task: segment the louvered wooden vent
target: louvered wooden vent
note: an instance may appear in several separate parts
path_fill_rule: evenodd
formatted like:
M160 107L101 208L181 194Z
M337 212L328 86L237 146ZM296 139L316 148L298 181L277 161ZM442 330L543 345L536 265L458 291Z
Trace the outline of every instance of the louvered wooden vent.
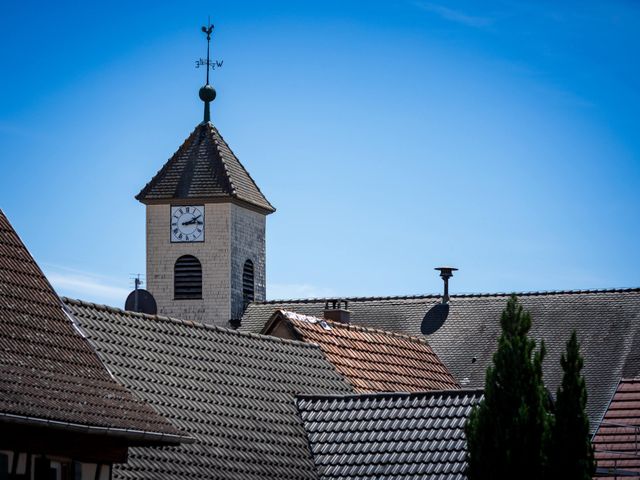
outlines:
M184 255L176 261L174 269L174 299L202 299L202 269L200 261L195 257L191 255Z
M254 300L254 266L252 260L247 260L244 265L243 272L243 304L245 308L248 304Z

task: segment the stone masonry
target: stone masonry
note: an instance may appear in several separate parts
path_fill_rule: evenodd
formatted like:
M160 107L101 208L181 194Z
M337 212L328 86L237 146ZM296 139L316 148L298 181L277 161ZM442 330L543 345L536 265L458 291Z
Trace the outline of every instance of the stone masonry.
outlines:
M255 298L262 301L265 297L265 228L266 220L264 215L229 202L205 204L205 242L183 243L171 243L170 238L170 204L147 204L147 288L156 299L159 314L228 327L230 319L240 318L242 314L242 271L245 260L252 259L255 271ZM186 254L193 255L201 261L203 274L202 299L174 299L174 264L179 257ZM197 205L199 202L181 202L174 200L173 205Z
M231 203L231 318L240 320L244 312L242 285L243 267L248 258L254 263L254 299L259 302L266 299L265 258L265 239L266 217L262 214Z

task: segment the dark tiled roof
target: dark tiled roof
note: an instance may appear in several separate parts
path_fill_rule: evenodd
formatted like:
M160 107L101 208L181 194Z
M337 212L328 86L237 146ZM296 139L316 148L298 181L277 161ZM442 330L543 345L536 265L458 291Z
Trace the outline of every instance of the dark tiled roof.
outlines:
M614 476L616 471L618 476L640 478L640 379L622 379L601 424L598 428L593 440L599 476Z
M352 393L352 389L335 370L317 346L157 316L149 316L67 299L63 299L97 348L99 355L119 380L152 405L182 430L196 439L194 444L165 449L131 448L127 465L118 466L115 472L118 479L210 479L231 478L254 479L307 479L316 477L305 433L296 411L294 396L300 394Z
M300 396L297 405L307 433L314 460L322 480L336 479L443 480L460 480L465 478L466 456L465 422L472 409L481 399L481 391L469 390L455 390L405 394L399 393L347 396Z
M588 407L592 428L596 426L602 417L621 377L634 377L640 374L640 289L518 293L519 300L532 315L533 323L531 334L535 339L544 339L547 347L547 356L544 363L545 382L552 392L556 391L562 375L559 359L572 330L576 328L585 360L584 372L589 392ZM478 295L452 295L449 316L443 325L427 338L431 347L463 387L483 387L485 371L497 346L497 340L500 333L499 317L508 300L508 294L482 294ZM442 299L437 295L407 297L348 298L352 323L414 336L421 335L420 327L426 312ZM308 315L322 316L327 299L276 301L250 304L243 318L241 328L259 332L276 309L289 310Z
M173 443L180 439L179 433L172 425L115 381L104 367L86 339L75 329L71 318L64 312L62 303L0 209L0 422L43 423L60 428L91 429L113 434Z
M231 150L218 131L211 123L200 123L177 151L135 198L144 203L156 200L179 199L216 199L229 198L248 203L268 213L275 211L274 207L267 200L249 174Z
M286 322L296 332L298 339L319 345L327 357L358 392L412 392L430 390L442 390L459 388L458 384L424 339L352 325L347 325L287 311L278 311L272 318L271 325L275 326L276 322Z

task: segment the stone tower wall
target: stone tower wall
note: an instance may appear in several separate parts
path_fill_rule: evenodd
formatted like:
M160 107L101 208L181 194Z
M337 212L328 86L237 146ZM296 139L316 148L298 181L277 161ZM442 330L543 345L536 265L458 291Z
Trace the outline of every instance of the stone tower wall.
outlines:
M264 300L266 295L266 269L265 265L266 249L265 245L266 219L265 215L231 203L231 218L230 222L231 230L231 319L241 319L243 312L243 268L247 259L251 259L254 265L254 288L255 300Z
M205 204L205 241L189 243L170 243L170 204L147 205L147 227L146 231L147 253L147 288L156 300L159 314L226 327L231 316L231 256L230 243L232 209L234 205L227 203ZM186 254L193 255L201 261L203 276L202 299L174 300L174 266L177 259ZM188 205L197 203L183 202L175 202L174 205Z

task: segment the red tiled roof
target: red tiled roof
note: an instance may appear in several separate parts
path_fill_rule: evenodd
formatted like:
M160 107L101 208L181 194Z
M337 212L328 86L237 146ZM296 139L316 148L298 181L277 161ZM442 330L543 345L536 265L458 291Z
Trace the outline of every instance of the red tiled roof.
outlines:
M318 344L332 364L353 386L355 390L362 393L373 392L415 392L419 391L456 389L460 386L424 339L362 327L333 322L318 318L281 310L275 313L269 324L275 326L277 321L287 321L302 341Z
M108 434L152 438L157 441L175 443L181 439L180 433L166 420L114 380L100 361L88 342L75 329L70 316L64 311L62 303L0 209L0 422L45 423L63 428L92 428Z
M616 476L640 479L640 379L622 379L619 384L607 411L594 437L593 441L597 463L597 476L602 478Z

